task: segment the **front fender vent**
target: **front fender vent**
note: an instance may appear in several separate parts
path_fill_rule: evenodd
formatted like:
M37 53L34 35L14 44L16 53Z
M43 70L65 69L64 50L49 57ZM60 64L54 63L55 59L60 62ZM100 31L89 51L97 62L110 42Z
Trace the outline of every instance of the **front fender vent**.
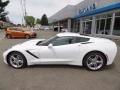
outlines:
M39 57L38 57L29 51L27 49L26 52L35 58L39 59Z

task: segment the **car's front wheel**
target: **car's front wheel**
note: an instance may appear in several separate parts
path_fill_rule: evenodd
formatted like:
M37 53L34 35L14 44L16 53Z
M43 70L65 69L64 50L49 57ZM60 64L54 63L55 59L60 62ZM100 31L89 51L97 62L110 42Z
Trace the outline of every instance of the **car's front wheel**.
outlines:
M27 62L26 59L23 54L22 54L18 52L13 52L9 54L7 60L9 65L16 69L18 69L23 68L27 66Z
M92 52L88 54L87 54L84 59L83 62L83 66L87 67L85 68L92 71L97 71L103 69L106 65L106 58L102 53L98 52Z

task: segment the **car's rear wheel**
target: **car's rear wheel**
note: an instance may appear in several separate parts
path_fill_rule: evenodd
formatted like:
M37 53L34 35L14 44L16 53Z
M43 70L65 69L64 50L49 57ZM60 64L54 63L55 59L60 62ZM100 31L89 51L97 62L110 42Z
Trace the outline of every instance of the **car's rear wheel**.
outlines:
M18 69L23 68L27 66L27 62L26 59L23 54L22 54L18 52L13 52L9 54L7 60L9 65L16 69Z
M30 35L25 35L26 40L27 39L30 39Z
M102 53L98 52L92 52L88 54L87 54L84 59L83 62L83 66L87 67L85 68L92 71L97 71L103 69L106 65L106 58Z
M7 33L6 38L11 39L12 37L12 36L8 34Z

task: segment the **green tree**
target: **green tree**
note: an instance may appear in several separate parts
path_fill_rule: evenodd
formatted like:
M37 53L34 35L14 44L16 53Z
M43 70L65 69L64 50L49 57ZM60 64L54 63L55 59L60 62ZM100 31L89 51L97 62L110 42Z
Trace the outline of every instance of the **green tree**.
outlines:
M48 25L48 19L46 15L47 14L44 14L41 19L41 25Z
M9 0L2 2L4 1L0 0L0 20L5 21L6 21L6 15L9 13L5 12L5 7L9 4Z
M33 22L35 22L35 18L32 16L26 16L25 19L26 25L32 27L34 27L35 23Z
M37 19L36 22L36 24L41 24L41 20L39 19Z

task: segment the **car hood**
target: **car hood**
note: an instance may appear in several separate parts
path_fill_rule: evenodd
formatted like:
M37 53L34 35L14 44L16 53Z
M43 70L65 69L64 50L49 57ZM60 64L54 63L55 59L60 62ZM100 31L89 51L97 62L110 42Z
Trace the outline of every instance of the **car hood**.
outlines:
M46 39L33 39L35 40L31 40L21 43L22 44L18 44L12 47L12 49L18 50L21 49L29 49L36 46L37 43L41 41L41 42L45 40Z
M41 42L45 40L46 39L33 39L35 40L30 40L23 43L21 44L23 45L27 45L25 44L30 45L35 45L39 42L41 41Z

